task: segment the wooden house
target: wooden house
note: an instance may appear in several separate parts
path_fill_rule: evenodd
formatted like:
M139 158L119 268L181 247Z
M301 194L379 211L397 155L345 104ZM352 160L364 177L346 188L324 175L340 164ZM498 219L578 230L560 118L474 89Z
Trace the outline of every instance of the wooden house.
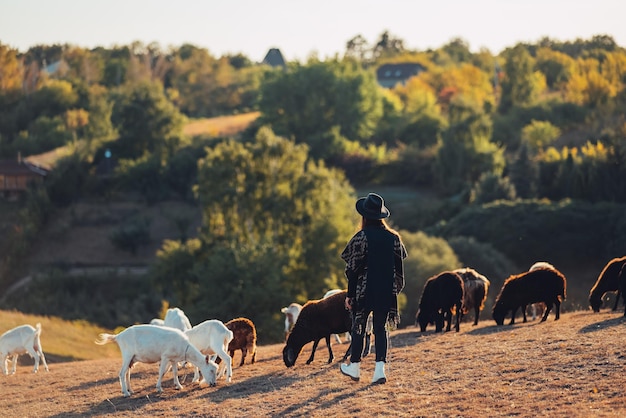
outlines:
M0 160L0 196L9 199L15 199L25 192L31 184L42 184L48 173L48 170L27 161L19 157L15 160Z

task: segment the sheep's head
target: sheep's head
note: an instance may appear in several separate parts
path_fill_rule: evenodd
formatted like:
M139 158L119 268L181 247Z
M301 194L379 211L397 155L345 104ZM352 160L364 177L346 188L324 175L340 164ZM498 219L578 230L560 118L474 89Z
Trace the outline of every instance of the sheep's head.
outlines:
M594 293L592 293L589 298L589 302L591 307L594 312L599 312L600 309L603 303L601 297Z
M428 324L433 322L432 321L429 315L424 311L425 310L420 309L417 314L416 319L416 326L419 325L420 329L421 332L425 332Z
M294 366L296 360L299 354L300 350L297 350L293 347L289 345L286 345L283 350L283 358L284 362L287 367L291 367Z
M503 302L500 301L499 300L493 308L492 314L493 318L496 322L497 325L503 325L505 316L507 311L507 310Z

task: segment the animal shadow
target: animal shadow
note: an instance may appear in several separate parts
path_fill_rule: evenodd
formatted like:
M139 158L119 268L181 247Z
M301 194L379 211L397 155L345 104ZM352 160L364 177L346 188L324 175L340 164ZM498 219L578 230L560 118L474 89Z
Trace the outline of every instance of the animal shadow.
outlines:
M619 317L612 318L591 324L585 326L581 328L578 332L583 334L593 332L600 331L607 328L617 326L626 323L626 317L620 315Z

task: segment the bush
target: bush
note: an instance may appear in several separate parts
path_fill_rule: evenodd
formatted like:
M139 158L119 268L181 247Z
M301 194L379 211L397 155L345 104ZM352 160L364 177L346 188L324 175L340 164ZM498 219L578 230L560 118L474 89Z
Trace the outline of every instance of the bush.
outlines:
M139 247L143 245L147 245L150 241L150 229L149 231L150 222L149 218L143 217L138 217L128 221L128 222L114 230L110 235L110 240L115 247L124 251L128 251L134 255L136 254Z

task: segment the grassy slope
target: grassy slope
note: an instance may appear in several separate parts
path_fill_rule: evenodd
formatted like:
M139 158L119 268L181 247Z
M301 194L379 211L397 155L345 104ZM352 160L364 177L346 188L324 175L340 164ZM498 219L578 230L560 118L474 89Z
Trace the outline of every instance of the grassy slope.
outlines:
M104 357L110 358L118 355L117 347L108 347L101 349L95 345L94 341L100 332L112 332L83 321L68 321L53 317L41 316L24 314L16 311L0 311L0 334L17 326L27 324L34 326L39 322L42 326L41 344L48 363L63 361L98 359ZM25 355L20 357L20 363L25 364L32 364L32 360Z
M436 334L431 330L421 334L413 327L392 332L387 385L370 386L374 362L370 355L362 362L362 380L356 384L339 373L337 360L329 366L325 348L322 343L313 364L304 363L311 345L305 347L294 367L287 370L282 361L282 344L259 347L256 364L238 367L240 353L236 352L232 383L220 380L215 388L201 388L191 383L188 374L182 391L174 390L170 373L164 380L162 394L156 393L157 365L138 364L133 370L131 380L135 394L129 399L122 398L118 378L119 358L66 363L50 362L50 371L32 375L32 362L19 367L15 376L0 376L0 408L5 416L33 417L38 416L65 417L110 416L119 417L142 416L297 417L361 416L444 417L452 416L475 417L516 416L611 417L626 416L626 400L622 385L626 361L623 345L624 319L621 313L581 311L563 314L558 322L551 315L546 323L535 322L498 327L491 321L483 321L476 327L463 323L459 333ZM51 346L53 335L44 332L42 346ZM335 347L335 357L340 357L345 349L345 345Z

